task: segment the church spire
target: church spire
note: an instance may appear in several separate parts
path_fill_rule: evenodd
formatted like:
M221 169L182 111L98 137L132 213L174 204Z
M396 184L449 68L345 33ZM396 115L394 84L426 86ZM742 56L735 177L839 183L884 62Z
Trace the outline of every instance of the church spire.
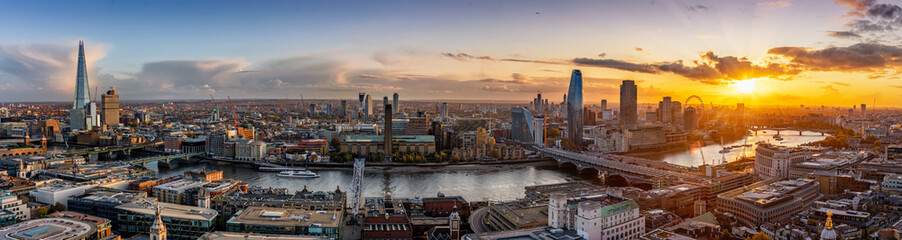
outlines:
M155 219L153 224L150 228L149 236L151 240L167 240L167 231L165 226L161 218L161 211L162 207L157 202L155 209Z

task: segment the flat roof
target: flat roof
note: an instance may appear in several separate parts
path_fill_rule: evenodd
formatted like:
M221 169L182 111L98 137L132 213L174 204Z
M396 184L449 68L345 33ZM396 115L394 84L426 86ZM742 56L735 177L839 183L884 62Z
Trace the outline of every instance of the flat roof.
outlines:
M191 206L181 205L161 202L157 203L151 201L136 201L128 203L115 207L118 209L149 215L155 215L156 205L158 203L161 208L161 216L166 217L204 221L212 221L219 214L216 210Z
M300 209L279 208L265 207L251 207L244 209L227 221L230 223L263 226L278 226L289 227L296 226L313 227L336 228L341 224L340 221L341 213L337 211L311 211Z
M398 136L392 136L392 141L409 142L434 142L436 137L429 135L400 135ZM345 137L345 142L381 142L385 139L383 135L352 135Z
M222 231L217 231L215 232L210 232L206 233L199 238L199 240L268 240L323 240L328 238L321 236L310 236L288 235L269 234L253 233L228 232Z
M75 220L60 218L43 218L28 221L2 228L0 228L0 236L4 236L8 238L23 240L56 239L81 239L89 236L96 232L96 228L91 224L84 222Z
M166 190L182 191L193 188L197 187L201 187L209 182L203 181L199 181L187 179L182 179L160 185L153 187Z

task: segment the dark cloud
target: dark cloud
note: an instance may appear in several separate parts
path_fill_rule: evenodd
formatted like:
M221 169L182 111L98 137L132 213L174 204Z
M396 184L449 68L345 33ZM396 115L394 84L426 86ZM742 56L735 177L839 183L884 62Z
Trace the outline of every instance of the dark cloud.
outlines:
M484 60L491 60L491 61L495 60L493 57L489 56L477 56L465 53L458 53L456 54L450 53L444 52L446 53L442 53L442 55L448 57L461 61L465 61L469 59Z
M884 33L894 31L902 28L902 7L896 4L890 3L877 3L873 0L835 0L835 4L846 5L850 10L842 17L852 17L844 26L850 28L849 32L859 35L867 34L873 37L878 38L882 37Z
M644 51L644 49L639 47L635 47L634 50L640 52Z
M860 35L850 31L829 31L827 35L829 36L841 38L859 38L862 36Z
M696 5L689 5L684 7L689 11L693 11L692 12L709 10L710 8L711 7L699 4L694 4Z
M806 68L804 69L819 71L838 71L855 72L881 70L898 67L902 64L902 48L895 46L891 46L874 43L860 43L845 47L830 47L818 50L800 47L779 47L768 50L768 54L772 54L781 56L790 59L791 63Z
M802 72L800 70L784 64L774 63L766 63L762 65L755 64L745 58L739 58L731 56L720 57L710 51L701 55L701 60L694 62L695 66L686 66L681 59L673 62L653 63L633 63L620 60L608 59L599 59L577 58L572 61L578 65L610 68L634 72L658 74L665 72L673 73L687 78L693 80L708 84L721 84L725 80L739 80L752 78L767 77L779 79L787 79Z
M632 63L624 61L611 59L602 59L580 58L576 58L571 61L576 64L584 66L589 66L609 68L617 69L627 71L645 73L658 73L659 71L654 65L650 64L642 64Z

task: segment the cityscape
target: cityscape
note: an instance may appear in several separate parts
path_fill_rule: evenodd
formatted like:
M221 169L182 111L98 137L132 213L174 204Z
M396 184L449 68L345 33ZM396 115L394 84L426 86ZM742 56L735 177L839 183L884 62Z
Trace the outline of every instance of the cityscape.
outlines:
M902 239L902 70L902 2L883 0L678 1L674 0L598 1L373 1L228 1L0 1L0 93L0 240L98 240L235 239L282 240L355 239L384 240L710 240L883 240Z

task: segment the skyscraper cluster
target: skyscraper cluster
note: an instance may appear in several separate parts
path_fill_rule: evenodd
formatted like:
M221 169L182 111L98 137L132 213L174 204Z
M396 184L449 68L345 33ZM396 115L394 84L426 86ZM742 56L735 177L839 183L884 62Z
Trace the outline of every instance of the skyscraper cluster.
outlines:
M102 96L103 106L102 112L103 120L97 115L98 110L96 104L91 98L86 62L84 46L84 42L80 40L77 62L76 84L73 107L69 112L69 124L71 129L76 130L88 130L102 125L113 126L118 126L119 122L119 97L114 87Z

